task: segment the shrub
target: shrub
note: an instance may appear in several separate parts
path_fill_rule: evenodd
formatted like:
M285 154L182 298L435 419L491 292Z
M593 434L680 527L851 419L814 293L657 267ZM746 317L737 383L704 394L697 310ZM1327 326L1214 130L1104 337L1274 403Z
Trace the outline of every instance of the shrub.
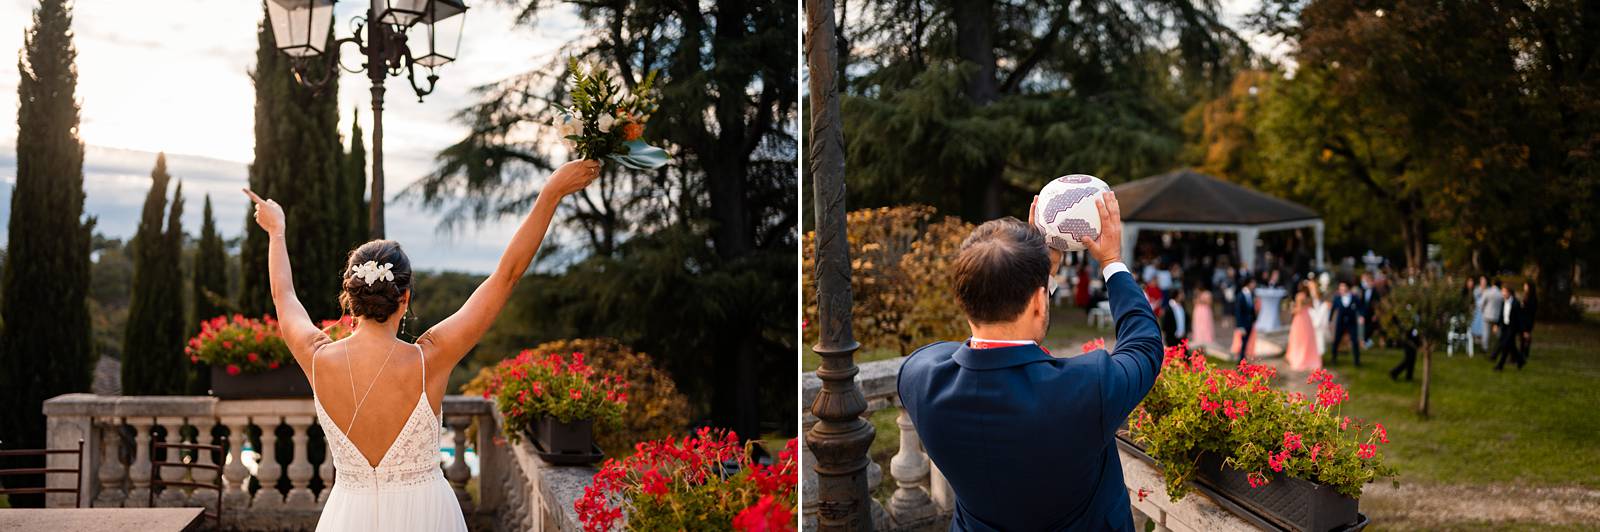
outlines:
M639 443L634 454L622 460L608 459L574 506L586 532L611 531L627 512L627 530L656 531L731 529L745 531L793 531L798 475L795 440L791 438L775 464L765 465L752 462L748 446L741 446L733 432L704 428L692 436Z
M951 294L948 264L973 226L953 217L944 217L935 222L936 211L928 206L908 205L859 210L848 214L847 229L852 270L853 328L856 337L866 349L893 349L904 355L921 344L963 336L965 319ZM815 234L813 230L805 234L803 246L803 294L807 324L818 318L815 278ZM807 326L804 333L807 342L817 342L816 329Z
M1382 423L1369 423L1341 415L1341 405L1350 395L1326 372L1317 370L1306 381L1317 385L1316 397L1278 391L1267 386L1276 373L1273 367L1243 364L1237 370L1209 368L1203 350L1189 351L1186 344L1166 349L1163 370L1150 393L1129 417L1132 437L1161 465L1168 492L1175 501L1184 497L1201 453L1214 453L1235 469L1247 472L1251 486L1266 485L1281 476L1303 479L1330 486L1343 495L1359 498L1363 485L1380 477L1393 477L1394 469L1385 465L1378 445L1389 442Z

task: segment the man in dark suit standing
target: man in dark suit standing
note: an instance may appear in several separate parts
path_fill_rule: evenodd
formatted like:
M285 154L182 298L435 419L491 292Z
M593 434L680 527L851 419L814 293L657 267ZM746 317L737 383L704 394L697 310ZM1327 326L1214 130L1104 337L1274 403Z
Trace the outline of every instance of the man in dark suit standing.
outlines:
M1164 311L1159 314L1159 321L1164 343L1168 347L1177 346L1188 334L1188 317L1184 305L1185 297L1182 288L1174 288L1169 290L1166 298Z
M956 498L951 530L993 531L1072 530L1133 530L1130 503L1114 438L1115 431L1150 390L1162 363L1161 338L1154 314L1120 256L1121 234L1120 211L1114 196L1107 191L1097 203L1102 229L1097 240L1083 239L1088 251L1101 265L1117 329L1115 353L1097 350L1070 358L1055 358L1037 344L1044 338L1049 322L1046 277L1060 254L1049 249L1039 231L1011 217L979 225L963 243L954 263L954 294L969 323L971 338L964 342L941 342L918 349L903 363L898 380L898 394L928 454L950 484Z
M1360 333L1360 340L1365 347L1370 347L1372 339L1378 335L1379 324L1375 318L1377 305L1383 296L1375 285L1372 275L1368 273L1362 273L1360 277L1360 290L1359 294L1362 318L1358 324L1358 329ZM1357 361L1359 361L1359 354L1356 355Z
M1338 285L1337 294L1333 299L1330 319L1334 324L1335 329L1330 359L1330 363L1336 363L1341 339L1349 336L1354 358L1355 366L1359 367L1362 340L1358 333L1358 327L1365 322L1365 313L1360 295L1352 294L1348 282L1341 281Z
M1235 299L1234 313L1236 326L1241 331L1240 351L1236 353L1238 361L1242 364L1245 360L1245 356L1249 351L1250 342L1257 313L1255 292L1256 282L1254 276L1247 276L1242 280L1239 294Z
M1501 312L1502 320L1500 328L1501 334L1496 348L1490 358L1497 360L1495 371L1502 371L1508 358L1513 359L1519 370L1525 365L1525 359L1519 349L1519 341L1524 331L1526 316L1523 303L1512 291L1509 283L1505 283L1501 288L1504 301Z

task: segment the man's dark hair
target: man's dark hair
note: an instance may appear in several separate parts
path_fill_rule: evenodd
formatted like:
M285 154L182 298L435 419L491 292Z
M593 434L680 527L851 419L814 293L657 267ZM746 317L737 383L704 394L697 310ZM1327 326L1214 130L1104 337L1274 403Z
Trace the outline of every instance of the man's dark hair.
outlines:
M1038 289L1047 285L1050 260L1044 237L1040 232L1014 217L1006 217L987 222L976 228L963 242L954 264L954 286L958 303L971 321L978 323L1001 323L1014 320L1026 309L1030 299Z

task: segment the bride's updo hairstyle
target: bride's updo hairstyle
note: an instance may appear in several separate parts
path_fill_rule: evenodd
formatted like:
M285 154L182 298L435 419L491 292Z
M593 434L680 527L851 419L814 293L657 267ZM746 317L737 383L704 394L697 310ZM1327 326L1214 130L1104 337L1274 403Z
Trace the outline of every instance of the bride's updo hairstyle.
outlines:
M408 258L397 242L390 240L373 240L351 251L344 271L342 288L339 298L340 305L352 316L371 319L383 323L399 309L403 296L411 288L412 270ZM380 279L369 285L361 276L354 274L355 268L370 261L380 266L391 263L392 280Z

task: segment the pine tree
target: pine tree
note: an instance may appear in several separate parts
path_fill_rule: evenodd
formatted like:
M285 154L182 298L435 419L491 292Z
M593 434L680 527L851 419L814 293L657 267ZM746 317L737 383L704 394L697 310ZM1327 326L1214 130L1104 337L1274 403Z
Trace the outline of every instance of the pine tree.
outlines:
M268 23L258 26L257 64L252 76L256 90L255 125L255 159L249 168L249 186L262 197L276 200L285 210L287 222L285 239L294 265L294 285L301 302L314 320L335 318L339 314L337 301L342 265L349 249L345 244L340 217L345 214L339 187L344 152L338 132L337 80L332 80L320 90L300 85L291 70L290 58L278 51ZM245 239L241 251L242 287L238 302L242 313L253 315L273 313L266 257L269 236L252 220L252 207L246 215Z
M89 254L94 218L83 219L83 145L77 134L79 111L76 98L75 48L71 36L72 12L66 0L42 0L33 13L33 27L25 33L24 49L19 62L16 175L12 196L8 246L3 276L3 304L0 308L0 405L0 434L5 448L43 448L46 431L41 402L59 394L88 391L95 354L91 346L91 323L86 299L89 281ZM40 477L7 477L8 488L42 484ZM0 467L41 466L42 460L32 459L0 460ZM12 496L13 506L40 505L41 496Z
M366 156L363 133L358 121L359 114L357 110L353 114L350 147L344 159L342 182L344 199L344 212L348 220L347 234L345 240L349 248L353 248L367 241L370 237L369 203L364 197L367 183Z
M151 173L152 186L147 196L138 229L130 244L134 262L132 294L124 336L122 383L126 395L160 395L184 393L191 365L183 355L184 333L187 315L183 310L181 269L175 266L181 262L183 232L181 224L182 184L177 185L169 212L166 203L166 195L171 176L167 171L165 156L160 154ZM164 210L167 214L166 227L162 228Z
M211 200L208 193L205 198L203 214L203 223L196 251L192 282L194 310L191 330L198 330L198 322L227 313L225 302L228 296L227 265L227 255L224 242L216 229Z

